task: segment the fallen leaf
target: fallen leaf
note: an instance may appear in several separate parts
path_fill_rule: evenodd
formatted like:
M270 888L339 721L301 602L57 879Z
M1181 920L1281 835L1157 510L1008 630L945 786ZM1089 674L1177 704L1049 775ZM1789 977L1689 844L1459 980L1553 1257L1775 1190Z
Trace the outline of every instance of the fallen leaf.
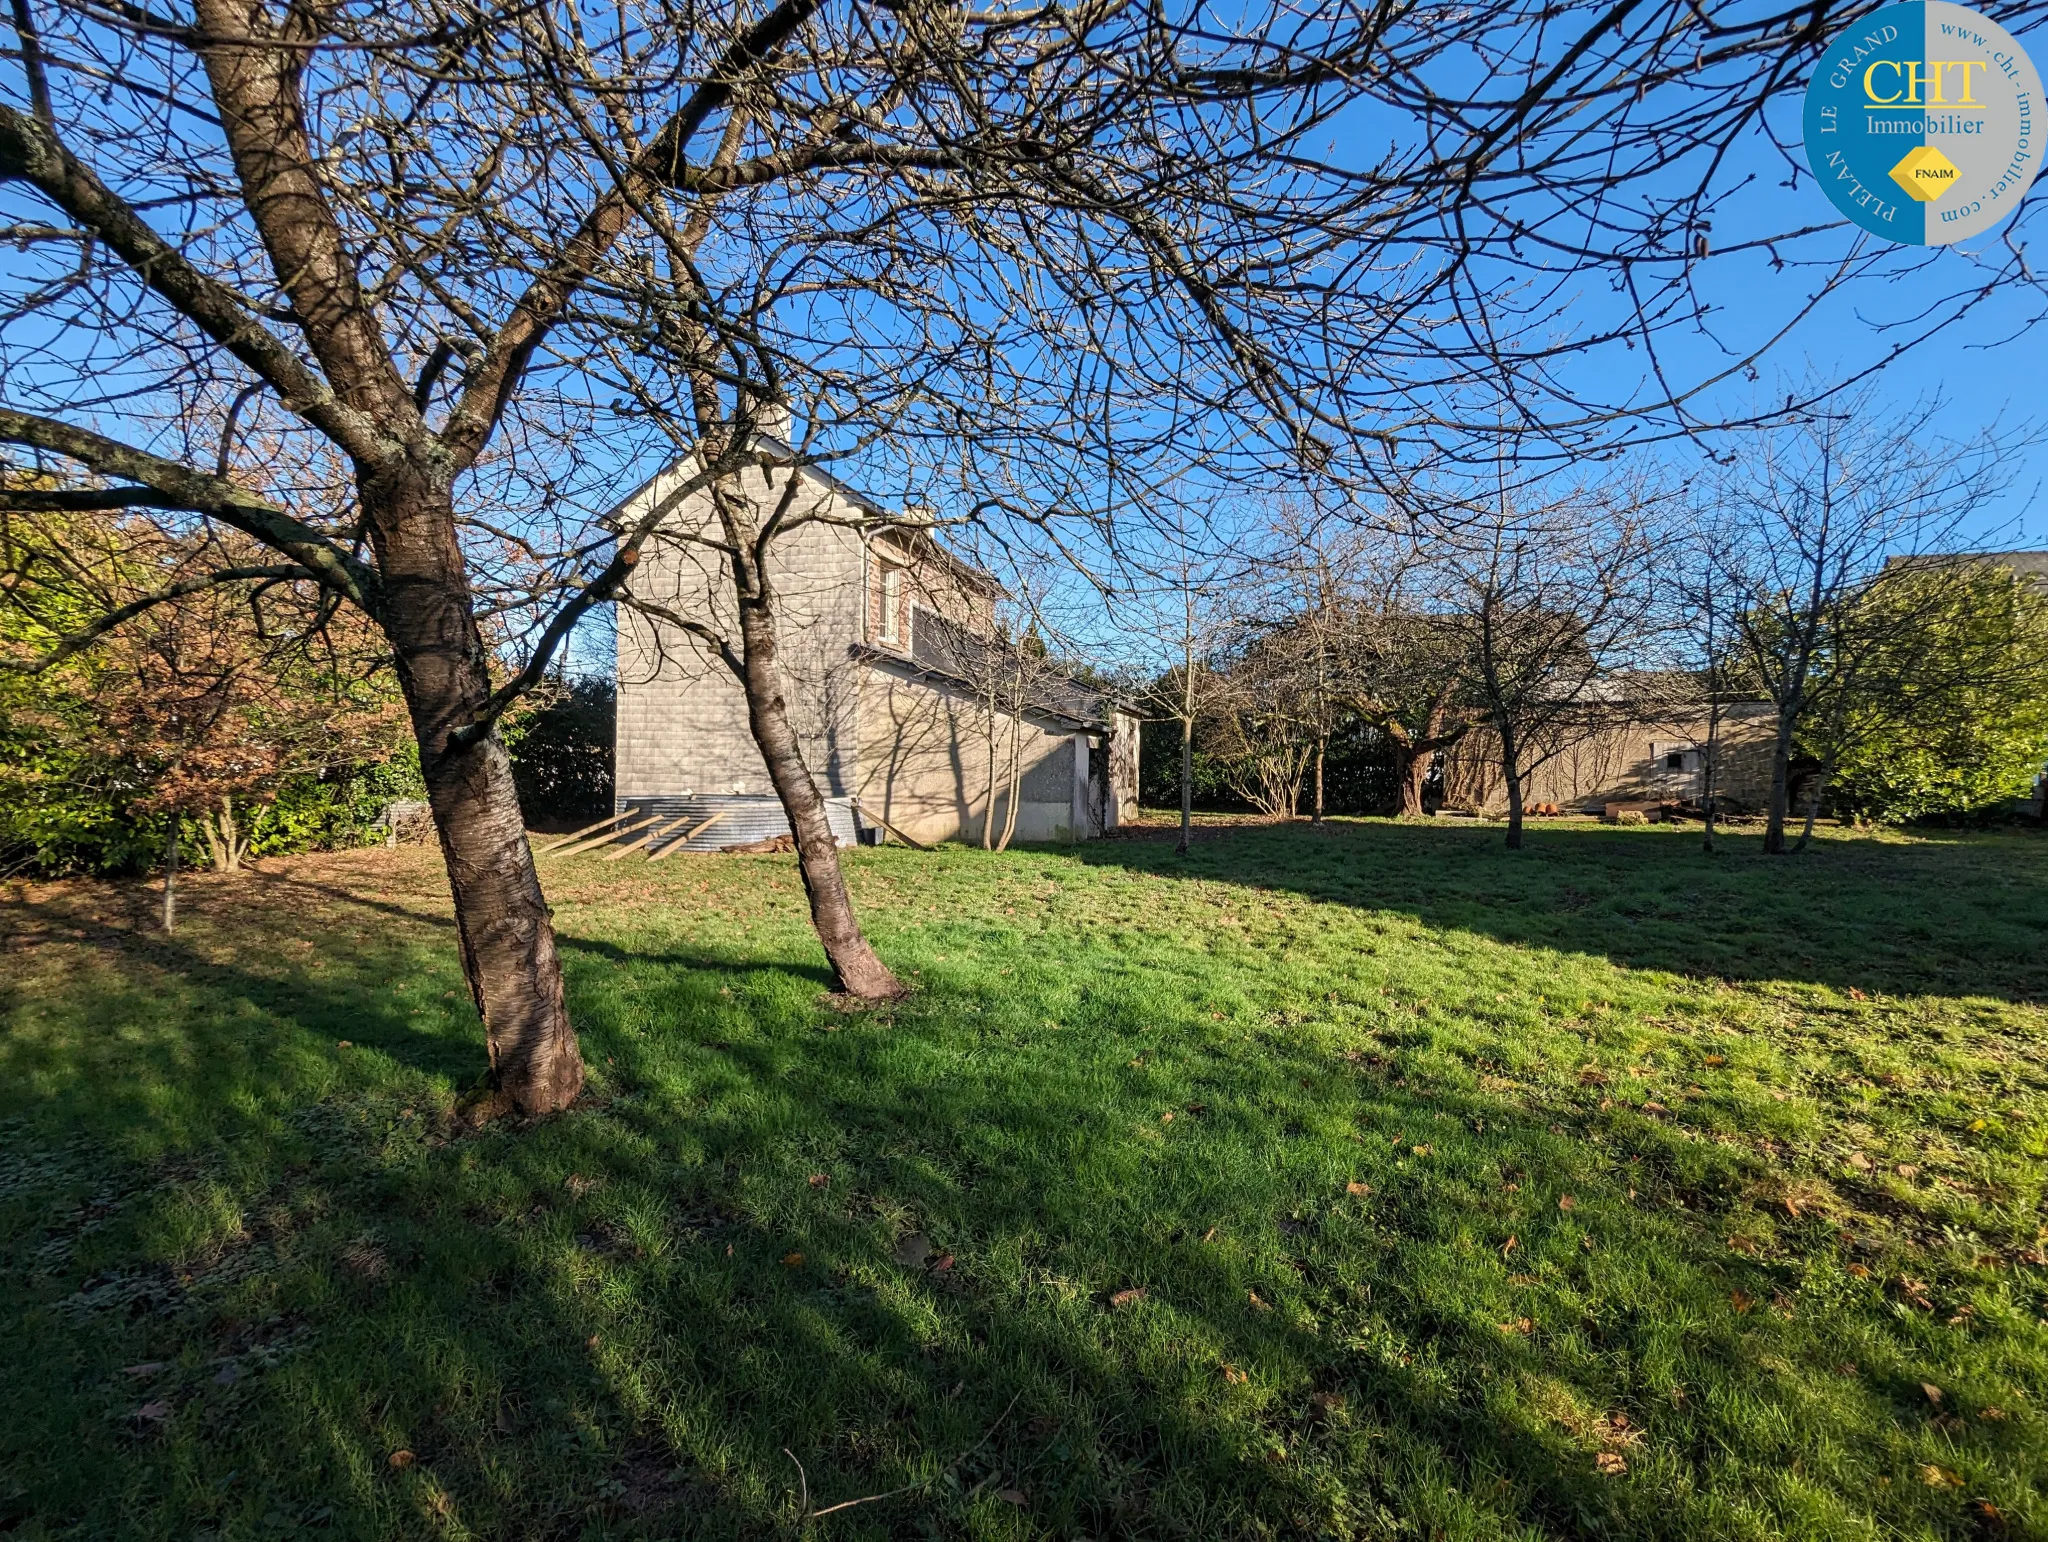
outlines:
M344 1039L337 1041L337 1048L346 1049L352 1047L352 1042Z
M1909 1179L1916 1177L1921 1170L1917 1165L1908 1163L1896 1164L1895 1171L1898 1176Z
M816 1189L822 1189L829 1185L829 1175L824 1173L814 1173L808 1178L809 1186Z
M1852 986L1848 990L1848 994L1852 1000L1863 1001L1868 999L1867 994L1860 989Z
M1739 1314L1746 1313L1755 1305L1755 1299L1739 1289L1731 1292L1730 1299L1735 1311Z
M932 1267L936 1270L942 1272L951 1270L955 1263L955 1257L950 1253L944 1253L936 1261Z
M412 1450L401 1448L390 1455L388 1462L393 1469L402 1470L414 1465L416 1458L415 1454Z
M1345 1398L1339 1393L1320 1391L1310 1394L1308 1401L1312 1415L1327 1419L1342 1411L1345 1405Z
M1938 1464L1929 1463L1921 1466L1921 1475L1924 1482L1931 1487L1962 1487L1964 1479L1952 1469Z
M1995 1406L1988 1406L1978 1411L1978 1420L1996 1422L2007 1420L2009 1416L2005 1410Z
M1504 1333L1526 1335L1533 1333L1533 1322L1531 1318L1524 1316L1511 1321L1497 1324L1497 1328Z
M1108 1304L1113 1308L1120 1308L1144 1300L1148 1294L1145 1287L1131 1287L1111 1293Z
M1627 1473L1627 1460L1621 1453L1612 1451L1602 1451L1596 1455L1595 1462L1596 1468L1600 1473L1610 1476L1618 1476Z
M1221 1367L1223 1375L1227 1383L1237 1385L1247 1383L1249 1374L1225 1362Z
M1858 1263L1852 1263L1847 1266L1847 1271L1852 1277L1861 1278L1868 1278L1871 1272L1868 1267Z
M1509 1193L1519 1192L1520 1185L1517 1183L1510 1182L1502 1184L1502 1192Z
M1171 1123L1176 1115L1170 1110L1161 1114L1160 1119L1160 1123Z
M1666 1106L1659 1102L1653 1100L1644 1102L1641 1106L1643 1112L1655 1114L1663 1114L1669 1111Z
M573 1194L580 1197L598 1187L598 1181L577 1173L573 1173L564 1180L564 1186Z
M1938 1406L1942 1403L1944 1394L1941 1388L1924 1382L1920 1384L1923 1393L1932 1404Z
M800 1251L792 1251L784 1256L781 1261L785 1267L794 1268L801 1267L805 1261L805 1254Z
M1421 1144L1412 1147L1412 1154L1418 1157L1426 1157L1433 1154L1433 1146L1429 1144Z
M591 1334L586 1341L586 1348L593 1351L599 1348L601 1341L599 1334Z
M930 1259L934 1250L928 1238L920 1232L913 1232L898 1241L892 1253L895 1262L905 1267L920 1268Z
M1719 1067L1726 1065L1726 1057L1718 1054L1711 1054L1703 1057L1703 1064L1710 1067Z
M1257 1311L1268 1312L1272 1310L1271 1305L1262 1299L1256 1291L1248 1291L1249 1304Z
M1025 1506L1028 1502L1025 1494L1022 1490L1014 1488L1006 1488L999 1491L996 1496L1000 1501L1019 1507Z
M1218 1228L1212 1226L1202 1236L1201 1241L1206 1244L1213 1241L1217 1237Z
M171 1412L170 1403L162 1401L151 1401L138 1408L133 1416L140 1420L151 1422L159 1422L167 1418Z
M1852 1151L1845 1159L1847 1165L1856 1171L1868 1171L1872 1167L1872 1163L1868 1156L1860 1151Z
M1518 1237L1511 1235L1500 1249L1503 1259L1519 1246Z
M1564 1212L1570 1212L1576 1209L1576 1197L1570 1194L1564 1194L1558 1201L1558 1208Z
M1747 1255L1753 1255L1758 1252L1758 1244L1754 1239L1744 1236L1729 1237L1728 1245L1730 1249Z
M1354 1196L1368 1196L1373 1192L1370 1186L1363 1182L1354 1180L1347 1183L1347 1194Z

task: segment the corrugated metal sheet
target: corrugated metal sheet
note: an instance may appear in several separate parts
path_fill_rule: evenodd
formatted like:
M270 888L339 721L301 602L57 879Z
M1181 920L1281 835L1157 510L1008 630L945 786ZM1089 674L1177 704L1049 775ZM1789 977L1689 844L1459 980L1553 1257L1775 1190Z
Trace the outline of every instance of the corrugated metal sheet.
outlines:
M628 797L617 800L617 809L638 816L653 812L661 821L688 820L642 849L651 853L662 849L680 833L718 813L724 816L679 849L685 852L711 852L791 833L791 827L778 799L771 795L712 795ZM840 846L857 845L862 829L849 799L827 798L826 803L828 822ZM629 841L646 832L642 831L629 832Z

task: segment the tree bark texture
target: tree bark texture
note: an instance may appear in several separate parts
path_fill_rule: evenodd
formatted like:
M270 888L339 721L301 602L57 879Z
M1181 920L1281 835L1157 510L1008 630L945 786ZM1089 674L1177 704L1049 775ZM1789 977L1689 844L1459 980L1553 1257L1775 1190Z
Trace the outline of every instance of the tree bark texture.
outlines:
M1193 721L1191 715L1183 715L1181 719L1180 830L1176 848L1177 854L1186 854L1191 843L1192 783L1192 751Z
M464 971L485 1028L493 1087L527 1116L556 1112L573 1102L583 1086L584 1069L567 1011L550 913L538 881L507 754L495 731L458 741L454 731L478 719L491 692L487 651L469 599L448 490L417 473L365 481L365 509L385 584L384 629L392 641L402 687L421 751L421 767L448 871Z
M837 991L869 1001L893 1000L907 992L877 955L860 928L851 903L823 799L801 755L800 744L789 717L777 661L777 639L771 589L743 563L738 567L742 677L752 734L791 826L814 927L826 952Z
M1764 844L1765 854L1780 855L1786 852L1786 824L1789 812L1790 772L1794 719L1790 714L1781 711L1773 748L1772 769Z
M1396 778L1399 789L1400 813L1403 818L1420 818L1425 816L1424 792L1429 766L1429 756L1417 752L1408 745L1396 740L1393 745Z
M1510 850L1521 850L1523 845L1523 794L1519 761L1519 748L1512 728L1503 726L1500 734L1501 748L1501 764L1505 782L1509 813L1506 847Z
M1320 825L1324 822L1325 806L1325 770L1327 735L1319 735L1316 742L1315 753L1312 823Z
M176 908L176 882L178 867L179 818L174 811L170 817L166 851L166 865L161 907L161 923L166 936L175 934Z

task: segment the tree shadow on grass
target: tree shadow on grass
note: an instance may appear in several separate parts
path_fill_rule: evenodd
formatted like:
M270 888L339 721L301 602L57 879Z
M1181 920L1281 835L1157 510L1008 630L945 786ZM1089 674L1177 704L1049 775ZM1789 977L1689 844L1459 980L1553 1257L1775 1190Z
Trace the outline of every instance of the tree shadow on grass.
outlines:
M8 1270L21 1282L5 1365L10 1451L0 1506L45 1534L252 1535L317 1527L336 1535L777 1536L797 1530L798 1463L813 1506L923 1485L818 1523L818 1536L1684 1536L1953 1534L1964 1514L1954 1492L1877 1481L1938 1458L2020 1513L2044 1502L2021 1438L1937 1433L1906 1364L1968 1397L1969 1365L1942 1365L1874 1284L1815 1302L1789 1252L1828 1250L1822 1217L1753 1255L1729 1252L1721 1228L1764 1165L1631 1112L1540 1106L1446 1082L1407 1086L1388 1063L1275 1031L1243 1040L1162 1007L1048 1026L1036 1001L937 983L892 1013L839 1018L816 1011L817 972L682 950L618 960L607 942L571 940L572 972L596 1087L591 1106L535 1128L455 1137L404 1082L302 1083L294 1034L257 1034L229 1010L254 988L234 970L189 959L171 1045L123 1068L222 1114L221 1146L165 1187L138 1186L97 1217L32 1180L9 1198ZM307 1013L351 1011L356 989L413 955L394 946ZM184 1025L209 1006L249 1042L220 1058ZM389 1011L355 1032L412 1044L421 1031ZM308 1097L275 1121L234 1121L235 1107ZM113 997L85 1007L130 1021L137 1002ZM628 960L641 978L628 994L604 989Z
M1625 967L1746 981L1802 981L1843 989L2041 1001L2048 998L2048 952L2038 943L2048 924L2048 855L2034 834L1923 836L1909 843L1843 836L1826 837L1801 856L1765 857L1757 834L1723 833L1716 856L1701 852L1697 826L1608 829L1531 823L1523 852L1506 851L1500 828L1341 819L1319 831L1302 824L1248 830L1199 844L1184 858L1159 842L1097 842L1073 849L1078 861L1168 877L1198 877L1297 893L1313 900L1408 914L1432 928L1470 932L1511 944L1603 956Z
M1052 1006L1031 985L941 977L888 1013L821 1012L822 971L736 948L634 951L565 929L564 953L594 1084L590 1105L542 1126L459 1135L435 1111L480 1055L465 1000L424 1025L391 984L458 982L444 932L398 925L365 934L344 973L236 964L202 925L176 944L91 934L64 1010L73 1032L0 1044L10 1085L50 1089L39 1132L68 1131L103 1150L9 1166L0 1190L10 1318L0 1354L0 1522L56 1535L236 1535L769 1536L795 1532L799 1474L814 1506L924 1484L817 1524L822 1535L1850 1537L1962 1535L1973 1495L2025 1519L2048 1506L2031 1422L1937 1426L1922 1380L1966 1414L1996 1397L2026 1330L1991 1312L1969 1330L1934 1325L1975 1296L1967 1271L1914 1264L1934 1311L1898 1296L1896 1262L1840 1240L1827 1212L1762 1219L1752 1200L1779 1178L1768 1155L1641 1112L1403 1068L1371 1039L1216 1023L1175 996L1105 992ZM1204 876L1330 892L1286 832ZM270 921L268 952L328 935L338 911ZM137 1170L124 1151L177 1146L175 1167ZM913 1232L934 1249L920 1265L898 1250Z

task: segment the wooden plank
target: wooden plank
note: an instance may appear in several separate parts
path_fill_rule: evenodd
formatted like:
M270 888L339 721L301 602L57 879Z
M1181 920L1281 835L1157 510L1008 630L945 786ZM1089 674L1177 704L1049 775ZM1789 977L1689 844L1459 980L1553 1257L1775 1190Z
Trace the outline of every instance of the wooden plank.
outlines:
M605 832L579 844L564 848L558 848L553 854L567 856L598 847L638 830L657 820L659 815L649 814L644 817Z
M685 846L694 837L726 817L729 810L722 810L712 814L701 823L688 830L658 850L650 852L648 859L650 863L660 860Z
M631 811L623 811L611 815L584 828L560 837L535 849L536 856L550 853L577 841L628 816Z
M857 812L874 823L890 835L919 851L927 851L931 848L902 832L868 808L858 800L854 800L853 806Z
M691 816L687 814L671 820L660 822L630 843L606 854L604 860L609 861L619 860L682 825Z

